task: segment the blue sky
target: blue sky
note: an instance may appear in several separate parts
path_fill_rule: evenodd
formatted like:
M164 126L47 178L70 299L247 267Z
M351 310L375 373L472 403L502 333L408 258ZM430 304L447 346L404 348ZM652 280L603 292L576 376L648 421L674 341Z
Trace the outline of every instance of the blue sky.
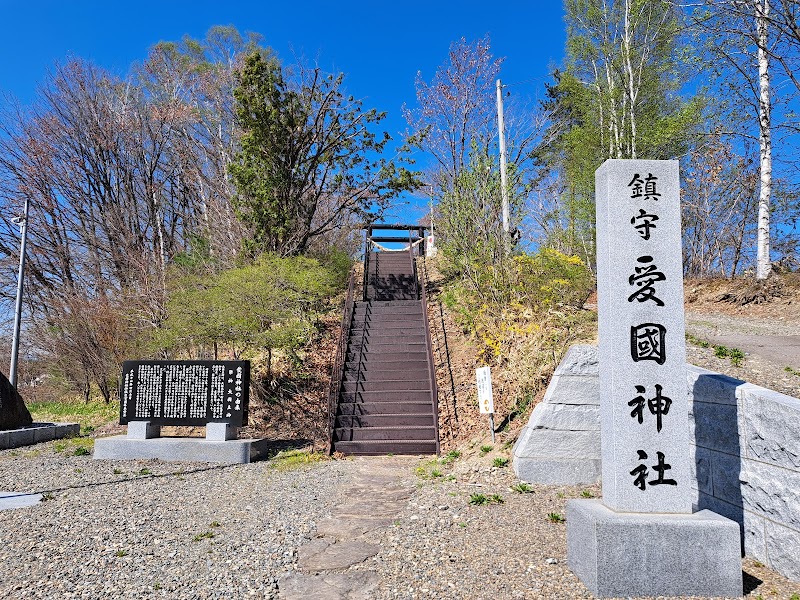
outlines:
M385 127L399 142L397 134L406 128L400 111L403 104L414 105L414 79L418 70L429 81L438 65L445 61L450 43L463 36L470 40L490 33L494 55L507 57L501 74L504 82L515 83L511 93L535 97L542 92L549 68L561 61L564 44L563 10L561 0L495 3L469 0L445 2L412 0L396 2L358 0L341 2L302 0L291 2L241 2L230 0L106 2L65 0L0 0L3 18L0 27L0 91L28 103L50 68L70 55L82 57L123 76L133 62L144 59L150 46L160 41L178 40L185 34L200 39L211 26L232 24L242 32L255 31L287 62L296 54L317 60L323 69L345 72L348 91L365 101L365 106L389 112Z

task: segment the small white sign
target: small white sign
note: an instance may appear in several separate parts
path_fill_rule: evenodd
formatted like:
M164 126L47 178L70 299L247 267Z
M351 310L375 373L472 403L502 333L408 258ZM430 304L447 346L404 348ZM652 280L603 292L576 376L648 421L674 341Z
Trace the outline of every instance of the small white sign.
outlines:
M491 381L490 367L487 366L476 369L476 374L479 406L481 414L494 414L492 386Z

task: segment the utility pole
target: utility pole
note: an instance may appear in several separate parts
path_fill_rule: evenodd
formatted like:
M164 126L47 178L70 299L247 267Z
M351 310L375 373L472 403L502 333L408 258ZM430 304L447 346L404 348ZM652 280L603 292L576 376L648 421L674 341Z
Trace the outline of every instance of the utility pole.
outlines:
M29 201L26 197L23 216L13 219L14 224L19 225L21 238L20 255L16 301L14 326L12 342L11 359L9 374L9 380L12 386L16 388L20 328L22 305L23 282L26 251L27 230L29 211Z
M502 89L503 88L500 78L496 83L497 99L498 129L500 156L501 189L502 203L502 217L505 248L508 253L510 246L509 232L510 230L509 219L510 221L506 163L506 147L504 121Z

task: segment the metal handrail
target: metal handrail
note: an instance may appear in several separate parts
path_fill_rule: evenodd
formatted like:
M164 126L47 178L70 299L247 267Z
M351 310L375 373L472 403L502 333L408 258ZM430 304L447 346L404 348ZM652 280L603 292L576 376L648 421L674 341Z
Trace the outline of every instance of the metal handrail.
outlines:
M420 297L424 318L428 359L428 364L429 376L431 387L434 412L434 417L436 437L436 454L440 455L440 441L438 421L438 391L434 361L433 356L433 348L431 338L430 326L428 318L427 303L425 284L418 287L421 291ZM416 276L417 274L416 261L412 258L414 265L414 270ZM423 256L423 266L426 258ZM419 283L419 278L417 275L417 280Z
M331 381L328 393L328 429L329 445L328 454L333 453L333 436L339 392L341 388L348 341L354 313L355 273L355 266L350 271L346 300L339 341L331 374Z

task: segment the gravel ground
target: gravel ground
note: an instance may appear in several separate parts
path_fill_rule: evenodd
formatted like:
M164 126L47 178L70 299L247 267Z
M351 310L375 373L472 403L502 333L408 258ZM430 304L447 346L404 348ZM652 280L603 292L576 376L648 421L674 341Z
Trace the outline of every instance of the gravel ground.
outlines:
M384 468L388 459L399 469L397 482L411 491L406 507L390 525L368 534L368 541L382 546L379 553L345 572L376 572L381 583L369 597L380 599L451 598L455 599L588 598L592 596L566 567L565 524L548 519L549 513L563 515L567 499L599 494L598 486L568 487L532 485L532 493L520 493L509 489L517 482L510 467L492 468L492 460L509 452L482 455L474 448L448 466L426 458L375 458L324 462L287 471L276 471L269 462L224 467L153 461L95 461L87 457L64 456L54 451L52 442L23 451L0 451L0 489L52 493L52 498L32 508L5 511L0 514L0 598L280 598L277 580L298 570L297 551L315 537L317 524L336 508L357 470ZM747 597L788 598L800 588L756 563L745 562ZM504 502L477 506L469 505L470 495L500 495Z
M348 463L330 461L315 467L277 473L268 463L220 467L197 463L168 463L156 461L94 461L89 457L59 457L48 442L25 452L0 451L0 490L51 492L52 498L32 508L5 511L0 514L0 597L5 598L271 598L275 594L278 575L295 569L297 547L312 539L317 521L330 510L329 486L337 487L348 478Z

